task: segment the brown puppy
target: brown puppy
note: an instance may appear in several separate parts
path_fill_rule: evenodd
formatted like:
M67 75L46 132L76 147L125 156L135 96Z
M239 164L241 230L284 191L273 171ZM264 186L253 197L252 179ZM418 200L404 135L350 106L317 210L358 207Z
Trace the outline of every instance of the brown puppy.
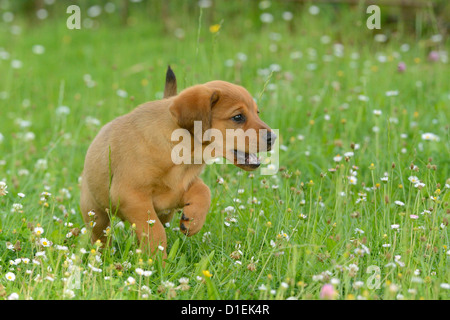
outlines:
M170 221L177 209L182 208L183 212L180 222L180 230L185 234L190 236L198 232L202 227L209 209L211 197L209 189L198 176L205 166L203 159L197 164L174 164L172 150L177 143L171 139L173 131L183 128L193 135L194 121L201 121L203 131L214 128L225 135L227 129L253 129L260 134L246 139L243 147L230 147L223 141L215 141L220 147L218 152L213 152L213 156L223 156L244 170L253 170L260 166L253 153L261 150L265 144L268 151L276 137L265 123L258 117L258 109L251 95L243 87L222 81L214 81L188 88L176 96L176 83L175 76L169 66L166 78L165 99L144 103L129 113L115 119L104 126L91 144L86 155L81 186L81 209L86 223L95 222L92 229L92 241L106 241L105 229L110 225L109 214L116 214L123 220L128 221L136 226L136 233L142 246L155 254L158 248L163 249L165 258L166 238L164 224ZM202 142L201 147L203 151L211 142Z

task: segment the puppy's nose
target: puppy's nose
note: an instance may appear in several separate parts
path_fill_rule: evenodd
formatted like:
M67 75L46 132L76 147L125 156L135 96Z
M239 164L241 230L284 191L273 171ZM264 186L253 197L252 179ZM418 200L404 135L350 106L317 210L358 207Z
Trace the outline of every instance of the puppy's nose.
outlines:
M277 137L275 133L271 131L272 132L268 132L266 136L267 144L267 145L271 147L274 143Z

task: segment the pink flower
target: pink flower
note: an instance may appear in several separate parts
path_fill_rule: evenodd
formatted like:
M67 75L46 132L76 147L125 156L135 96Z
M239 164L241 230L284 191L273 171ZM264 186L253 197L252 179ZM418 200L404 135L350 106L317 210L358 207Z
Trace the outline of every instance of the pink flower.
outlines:
M406 64L403 62L399 62L398 67L397 65L397 70L400 72L404 72L406 69Z
M329 284L325 284L321 289L320 296L321 299L332 300L334 300L337 295L337 291L334 289L333 285Z
M431 51L428 56L428 60L434 62L435 62L439 60L439 52L435 51Z
M420 217L416 215L410 215L410 218L413 219L417 219Z

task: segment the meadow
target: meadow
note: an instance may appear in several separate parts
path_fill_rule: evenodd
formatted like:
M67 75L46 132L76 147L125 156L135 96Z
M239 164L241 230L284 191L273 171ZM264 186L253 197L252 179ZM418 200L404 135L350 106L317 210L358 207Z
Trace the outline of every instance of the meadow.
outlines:
M366 7L272 1L223 1L131 2L125 26L122 20L119 2L79 1L82 22L80 30L66 28L68 2L45 1L46 5L29 16L15 11L13 1L3 1L0 10L0 221L0 299L40 300L73 299L143 299L147 300L200 299L252 300L257 299L342 299L355 300L450 299L450 243L448 222L450 211L450 150L449 135L450 113L449 43L446 33L430 8L410 20L387 21L385 12L401 17L397 9L381 7L381 30L368 30ZM103 124L147 101L162 98L166 68L169 63L177 76L179 90L218 78L245 86L257 101L263 121L279 131L279 171L273 175L262 175L259 170L249 173L230 165L208 165L201 176L212 191L212 204L205 225L197 235L187 238L179 231L179 213L166 228L168 243L166 263L139 250L133 227L115 218L109 232L113 240L110 248L90 243L89 227L83 223L79 206L79 181L87 148Z

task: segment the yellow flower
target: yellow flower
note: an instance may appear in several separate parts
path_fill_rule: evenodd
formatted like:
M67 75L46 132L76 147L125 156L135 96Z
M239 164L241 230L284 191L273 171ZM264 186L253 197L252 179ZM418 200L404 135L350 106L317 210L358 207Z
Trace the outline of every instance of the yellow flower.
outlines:
M70 36L66 35L65 35L62 40L64 44L69 44L71 41L72 40Z
M208 278L212 277L212 274L207 270L203 270L202 272L204 276Z
M213 24L215 25L211 25L209 28L210 32L213 33L217 33L220 29L221 25L220 27L220 24Z

